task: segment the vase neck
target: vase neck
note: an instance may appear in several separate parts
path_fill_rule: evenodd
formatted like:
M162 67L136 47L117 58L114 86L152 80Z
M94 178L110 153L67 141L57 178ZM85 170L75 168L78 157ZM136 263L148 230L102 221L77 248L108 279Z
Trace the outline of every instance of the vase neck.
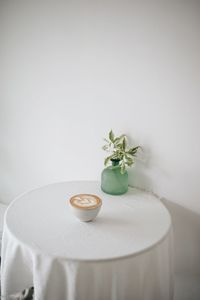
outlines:
M121 160L111 160L112 164L112 166L118 166L120 161Z

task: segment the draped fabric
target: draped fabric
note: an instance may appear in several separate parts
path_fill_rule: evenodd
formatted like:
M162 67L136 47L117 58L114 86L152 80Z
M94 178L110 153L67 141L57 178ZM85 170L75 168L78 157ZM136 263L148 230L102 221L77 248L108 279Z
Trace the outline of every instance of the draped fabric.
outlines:
M52 185L26 194L14 201L12 205L8 208L4 223L4 228L2 246L2 293L4 297L30 287L34 286L34 300L123 300L169 300L173 299L173 242L170 216L158 199L151 195L131 188L126 195L118 197L111 197L102 193L99 188L98 183L82 183L65 183ZM75 219L68 208L66 199L79 191L83 193L89 192L100 196L103 201L102 209L96 221L91 223L83 223Z

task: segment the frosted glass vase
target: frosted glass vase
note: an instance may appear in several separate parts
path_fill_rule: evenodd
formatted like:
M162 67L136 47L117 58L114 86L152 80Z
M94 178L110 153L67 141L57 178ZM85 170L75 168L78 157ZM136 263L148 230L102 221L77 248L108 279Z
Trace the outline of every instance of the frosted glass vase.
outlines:
M128 174L126 170L124 174L121 173L121 170L119 164L119 160L111 160L113 165L106 168L102 171L101 178L101 188L105 193L113 195L120 195L126 193L128 189Z

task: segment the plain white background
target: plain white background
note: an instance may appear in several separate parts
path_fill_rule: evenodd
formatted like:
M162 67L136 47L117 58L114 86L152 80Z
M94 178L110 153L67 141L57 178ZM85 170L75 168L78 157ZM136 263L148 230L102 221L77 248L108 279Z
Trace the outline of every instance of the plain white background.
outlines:
M103 139L111 128L118 134L126 133L133 144L140 144L143 148L142 160L137 161L134 168L130 170L130 184L150 190L162 197L173 215L175 228L176 270L179 274L196 278L200 275L200 183L200 140L199 136L200 120L199 116L200 108L199 98L200 94L200 0L152 1L75 1L53 0L47 1L1 0L0 5L0 193L0 201L9 203L16 195L30 189L52 182L79 179L99 179L103 164L104 153L101 149Z

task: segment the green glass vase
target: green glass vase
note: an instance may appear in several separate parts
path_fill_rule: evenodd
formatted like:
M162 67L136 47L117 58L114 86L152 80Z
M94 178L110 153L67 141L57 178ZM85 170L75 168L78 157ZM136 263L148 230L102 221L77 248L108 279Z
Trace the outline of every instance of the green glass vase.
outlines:
M111 160L112 164L113 165L106 168L102 171L101 178L101 188L105 193L113 195L120 195L126 193L128 189L128 172L126 171L122 175L121 170L119 163L121 161L117 160Z

